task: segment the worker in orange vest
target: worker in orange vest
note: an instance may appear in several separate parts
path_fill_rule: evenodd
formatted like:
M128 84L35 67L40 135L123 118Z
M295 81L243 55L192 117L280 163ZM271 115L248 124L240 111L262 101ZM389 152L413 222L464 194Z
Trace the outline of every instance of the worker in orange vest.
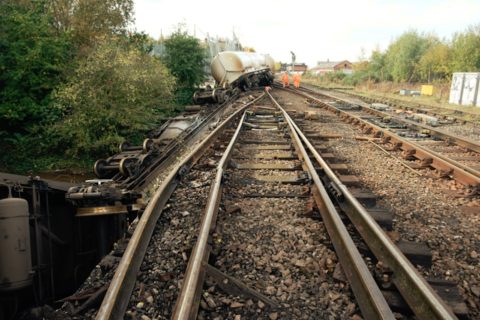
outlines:
M285 72L282 77L283 87L286 88L284 87L289 87L289 77L287 72Z
M300 84L300 75L299 73L295 73L293 77L294 84L295 88L299 88Z

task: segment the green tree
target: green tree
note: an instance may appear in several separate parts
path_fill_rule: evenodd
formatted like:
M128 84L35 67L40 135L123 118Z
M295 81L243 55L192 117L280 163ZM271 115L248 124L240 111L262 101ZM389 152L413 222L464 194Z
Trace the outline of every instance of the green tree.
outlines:
M444 79L451 73L449 64L450 58L450 49L446 43L439 42L429 47L421 58L418 64L418 69L420 76L421 80L430 82L436 80Z
M133 0L49 0L50 7L50 11L53 17L53 23L59 32L70 32L77 49L77 54L84 56L88 55L97 42L102 42L107 36L127 34L127 27L134 23Z
M57 34L51 23L52 18L47 9L46 1L26 2L18 2L12 1L0 3L0 69L0 149L9 150L9 154L2 152L0 158L4 167L13 162L19 161L19 158L11 155L30 154L39 146L31 141L33 137L37 138L41 131L41 126L58 120L61 114L50 106L52 90L64 80L64 70L72 59L69 33Z
M452 43L451 66L452 72L469 72L480 71L480 24L478 25L469 27L464 33L456 33L453 37Z
M368 78L375 81L383 81L388 80L390 76L387 69L386 62L386 54L382 53L379 49L372 51L369 64L367 74L368 72Z
M431 39L425 36L419 35L417 31L408 31L400 36L399 38L390 45L386 53L386 65L388 70L394 81L401 82L409 82L418 80L419 76L417 68L418 67L418 63L423 55L431 44Z
M109 41L101 44L81 63L75 73L64 86L59 89L56 95L58 108L65 114L65 118L54 127L52 131L57 141L57 150L66 147L66 156L71 157L90 158L103 157L115 151L119 142L142 136L156 126L159 113L169 111L165 103L171 99L174 84L174 80L166 68L158 59L143 53L133 46L126 46L123 41L115 42Z
M172 34L165 42L165 53L164 60L166 65L177 80L176 99L177 103L182 104L186 104L190 103L195 87L203 82L205 77L204 64L205 66L205 51L200 44L198 39L189 35L179 27L177 31Z

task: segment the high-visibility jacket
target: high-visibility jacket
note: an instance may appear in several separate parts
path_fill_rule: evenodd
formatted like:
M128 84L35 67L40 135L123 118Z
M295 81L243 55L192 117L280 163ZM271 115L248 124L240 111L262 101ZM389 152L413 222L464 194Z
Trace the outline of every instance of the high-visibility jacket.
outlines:
M293 78L294 84L294 86L298 88L300 84L300 75L298 74L294 74Z

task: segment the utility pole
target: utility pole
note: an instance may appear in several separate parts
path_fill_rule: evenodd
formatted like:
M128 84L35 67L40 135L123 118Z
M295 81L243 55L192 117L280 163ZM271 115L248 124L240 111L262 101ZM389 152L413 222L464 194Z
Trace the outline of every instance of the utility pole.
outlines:
M292 62L292 67L291 71L292 73L294 72L294 68L296 57L295 53L291 51L290 50Z

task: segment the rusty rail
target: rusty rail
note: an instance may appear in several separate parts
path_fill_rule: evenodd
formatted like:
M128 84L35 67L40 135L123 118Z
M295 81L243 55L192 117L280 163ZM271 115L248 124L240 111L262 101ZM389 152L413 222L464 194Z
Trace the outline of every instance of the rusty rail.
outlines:
M420 319L457 319L451 310L436 293L399 249L395 245L391 239L387 236L376 222L329 167L298 127L284 110L282 109L286 117L295 129L303 142L312 154L325 173L341 192L345 200L339 203L340 207L348 216L370 249L379 260L387 264L393 272L393 281L407 303L415 314Z
M370 107L365 103L359 106L365 111L372 114L383 117L387 116L400 122L406 123L410 126L414 127L419 130L425 129L430 131L432 135L438 138L452 141L456 143L457 145L478 153L480 153L480 144L473 140L448 133L440 129L427 125L413 121L389 114L379 110L374 109ZM351 104L359 104L349 100L340 98L330 94L324 93L325 92L320 93L308 88L302 87L299 90L327 97L337 100L344 101ZM479 174L477 170L477 174Z
M244 113L230 142L217 166L217 170L215 178L211 187L206 207L201 224L198 237L188 263L185 277L179 297L176 302L173 314L172 319L196 319L205 271L205 264L210 254L210 248L207 243L210 233L214 230L219 206L221 200L223 176L228 164L235 143L243 125L246 113Z
M249 106L255 103L265 96L263 94L242 107L229 117L219 126L193 150L191 151L181 163L176 166L157 190L148 204L145 210L140 218L133 234L118 266L97 314L96 319L122 319L126 310L136 280L136 276L143 260L147 247L154 230L157 221L166 203L175 189L180 179L196 162L201 157L208 147L222 132L225 127L245 110Z

